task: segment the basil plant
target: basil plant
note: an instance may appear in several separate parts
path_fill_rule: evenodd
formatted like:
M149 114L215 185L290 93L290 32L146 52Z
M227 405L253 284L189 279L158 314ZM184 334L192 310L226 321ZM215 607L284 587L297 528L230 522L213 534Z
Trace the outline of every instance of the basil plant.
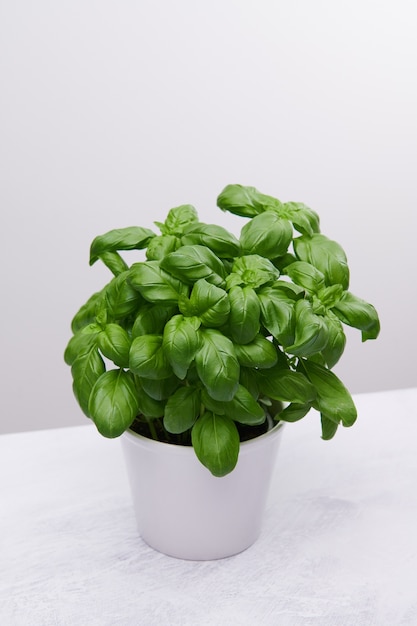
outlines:
M66 363L71 367L74 394L83 412L94 422L101 435L115 438L128 429L163 442L193 446L199 461L218 477L231 473L238 460L240 442L261 435L277 421L294 422L304 417L312 407L320 413L322 439L330 440L340 424L351 427L358 415L353 401L343 382L331 371L343 353L346 341L343 323L361 330L363 341L377 338L380 326L375 308L349 291L349 270L345 253L340 245L320 232L318 214L300 202L283 203L250 187L229 184L217 198L218 208L246 218L239 239L221 226L200 222L194 206L184 205L170 210L164 222L154 222L160 233L137 226L113 230L95 238L90 247L90 266L100 259L114 275L100 291L92 295L71 321L73 334L64 353ZM129 266L119 251L142 250L141 258Z

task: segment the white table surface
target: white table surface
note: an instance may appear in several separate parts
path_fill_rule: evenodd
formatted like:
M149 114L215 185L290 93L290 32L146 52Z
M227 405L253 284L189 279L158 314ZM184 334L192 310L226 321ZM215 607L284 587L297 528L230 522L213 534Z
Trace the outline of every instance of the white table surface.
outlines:
M4 626L189 626L417 626L417 388L354 396L360 416L353 429L340 429L331 442L321 441L318 415L313 413L300 422L287 425L282 439L262 535L255 545L240 555L214 562L189 562L167 557L149 548L137 535L120 442L102 438L88 422L85 426L0 436L0 624Z

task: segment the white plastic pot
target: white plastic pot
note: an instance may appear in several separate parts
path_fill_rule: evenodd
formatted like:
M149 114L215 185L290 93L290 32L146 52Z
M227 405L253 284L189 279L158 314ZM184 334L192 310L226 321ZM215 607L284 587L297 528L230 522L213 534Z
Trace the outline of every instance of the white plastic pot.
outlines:
M128 431L121 438L130 482L138 529L141 536L148 545L161 552L178 558L194 560L206 560L219 559L239 553L254 543L260 533L270 482L283 425L279 424L270 431L254 439L241 443L238 463L232 473L220 478L214 477L198 460L192 447L174 445L158 442Z

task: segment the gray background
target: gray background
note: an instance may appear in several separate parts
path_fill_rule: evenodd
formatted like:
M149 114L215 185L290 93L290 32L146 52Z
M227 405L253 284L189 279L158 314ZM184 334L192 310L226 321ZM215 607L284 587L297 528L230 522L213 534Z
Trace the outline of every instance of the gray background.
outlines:
M351 264L351 291L375 304L380 313L383 331L378 341L362 344L358 332L348 332L349 344L336 371L353 393L416 385L415 184L417 165L417 45L414 30L416 14L414 1L235 1L229 0L161 2L16 0L0 4L1 166L1 424L2 432L86 423L72 395L70 373L61 356L70 336L69 323L78 306L110 276L105 268L88 266L88 246L95 236L113 228L134 225L152 226L153 220L163 219L168 209L182 203L194 203L203 221L218 222L238 234L243 221L220 212L215 205L216 194L229 182L252 185L281 199L303 201L321 214L322 232L342 243Z

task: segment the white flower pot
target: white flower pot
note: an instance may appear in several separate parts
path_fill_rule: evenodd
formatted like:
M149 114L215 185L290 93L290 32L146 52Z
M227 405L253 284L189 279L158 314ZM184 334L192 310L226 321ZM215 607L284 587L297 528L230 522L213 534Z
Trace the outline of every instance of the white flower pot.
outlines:
M139 533L148 545L161 552L181 559L202 560L219 559L239 553L254 543L260 533L270 482L283 425L279 424L270 431L254 439L241 443L238 464L231 473L221 478L214 477L198 460L192 447L167 444L151 440L128 430L121 438L130 482Z

